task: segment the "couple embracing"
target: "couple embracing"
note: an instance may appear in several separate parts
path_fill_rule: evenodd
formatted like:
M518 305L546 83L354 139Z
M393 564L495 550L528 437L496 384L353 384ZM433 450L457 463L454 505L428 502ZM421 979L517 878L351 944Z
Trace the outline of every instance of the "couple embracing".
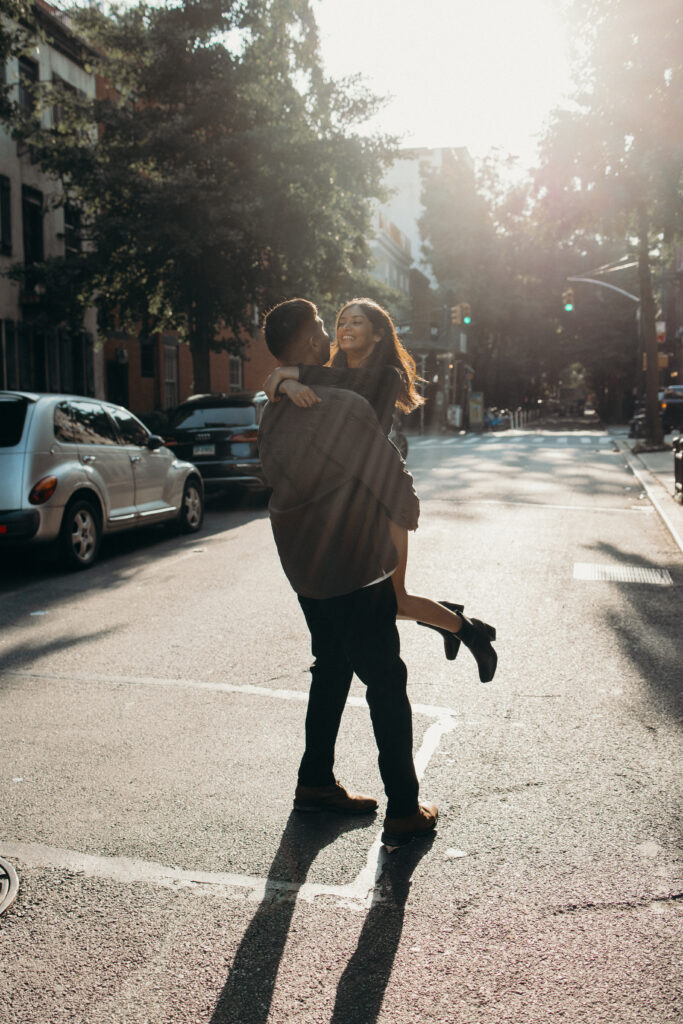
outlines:
M407 694L407 671L401 657L396 618L414 619L442 635L446 657L454 660L462 642L474 655L482 682L493 679L497 662L494 627L463 614L463 605L435 601L407 593L405 583L409 531L418 528L419 504L412 480L395 446L387 439L395 406L406 413L420 404L414 361L400 343L388 313L370 299L354 299L342 308L337 318L332 366L330 340L314 303L294 298L271 309L263 324L267 346L281 365L265 382L269 398L260 426L259 443L263 468L272 492L269 509L274 537L283 568L297 595L311 635L314 663L305 726L305 748L298 775L293 807L302 811L332 810L345 814L374 814L376 799L351 793L334 778L334 746L354 672L364 683L387 801L382 840L388 847L400 846L435 829L438 814L436 804L419 801L413 757L412 711Z

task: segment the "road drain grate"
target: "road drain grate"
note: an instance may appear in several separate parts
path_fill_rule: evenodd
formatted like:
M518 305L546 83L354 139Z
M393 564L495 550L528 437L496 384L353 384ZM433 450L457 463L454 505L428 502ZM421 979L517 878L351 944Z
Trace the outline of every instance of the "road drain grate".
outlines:
M2 915L13 903L18 893L19 885L18 877L15 870L11 864L0 857L0 915Z
M603 565L588 563L574 563L573 579L582 580L644 584L650 584L662 586L673 586L673 580L668 570L655 568L629 565Z

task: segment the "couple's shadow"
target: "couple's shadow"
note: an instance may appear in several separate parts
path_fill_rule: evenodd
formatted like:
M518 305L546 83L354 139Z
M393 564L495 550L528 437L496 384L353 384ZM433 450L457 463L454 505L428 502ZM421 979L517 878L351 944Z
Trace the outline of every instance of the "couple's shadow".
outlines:
M291 812L268 875L264 897L245 932L211 1019L211 1024L267 1024L278 971L287 940L298 891L305 882L310 868L319 852L346 832L368 827L368 819L344 819L331 814L298 814ZM383 869L375 888L357 946L340 979L330 1024L374 1024L378 1017L400 940L411 877L419 861L432 846L433 834L389 856L382 851ZM298 964L303 989L307 988L307 963ZM330 949L324 927L318 945Z

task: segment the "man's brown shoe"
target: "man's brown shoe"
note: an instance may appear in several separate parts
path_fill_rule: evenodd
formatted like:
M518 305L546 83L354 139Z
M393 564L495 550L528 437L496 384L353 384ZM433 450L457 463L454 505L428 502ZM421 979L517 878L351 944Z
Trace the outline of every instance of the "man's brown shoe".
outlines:
M384 845L392 848L405 845L415 838L427 835L433 831L436 825L438 817L438 810L436 805L432 803L420 803L418 811L409 816L392 818L386 817L384 821L384 827L381 840Z
M315 811L328 810L343 814L358 815L374 813L378 805L377 800L371 797L349 793L340 783L319 787L311 787L297 784L293 806L295 810L311 812Z

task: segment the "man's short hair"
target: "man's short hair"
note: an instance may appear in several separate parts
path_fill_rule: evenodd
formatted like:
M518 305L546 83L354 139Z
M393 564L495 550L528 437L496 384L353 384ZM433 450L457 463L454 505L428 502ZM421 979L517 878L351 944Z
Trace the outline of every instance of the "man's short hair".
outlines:
M276 359L281 359L293 343L297 341L301 332L310 325L314 324L318 314L315 304L305 299L296 298L279 303L269 311L264 320L264 330L266 343L270 351Z

